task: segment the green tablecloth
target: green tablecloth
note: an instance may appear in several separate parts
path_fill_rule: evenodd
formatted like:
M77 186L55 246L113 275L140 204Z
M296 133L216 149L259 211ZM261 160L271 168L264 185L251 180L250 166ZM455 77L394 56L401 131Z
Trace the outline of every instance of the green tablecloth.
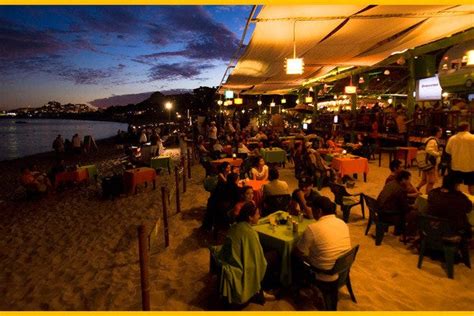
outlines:
M163 169L167 169L171 174L171 170L173 166L173 164L172 160L170 156L161 156L157 157L153 157L150 161L150 166L155 169L161 168Z
M286 153L287 152L282 149L277 147L272 147L274 148L267 148L261 149L261 154L266 163L284 163L286 160Z
M269 217L275 216L280 212L285 219L288 215L288 212L279 211L259 220L259 224L252 227L258 232L262 248L273 249L279 253L281 260L280 282L285 286L290 285L292 280L291 269L291 256L292 250L296 243L303 234L308 225L316 221L313 219L303 219L303 221L298 223L298 232L294 233L288 224L284 225L277 225L275 228L275 232L272 231L272 227L269 223Z
M98 176L98 171L96 165L84 165L86 166L81 166L78 168L82 169L86 169L88 170L89 178L91 179L95 178L94 179Z
M415 207L422 213L426 213L428 208L428 196L425 194L421 194L423 195L418 196L415 202ZM467 194L465 195L470 199L473 204L473 209L468 215L467 213L468 220L473 227L474 230L474 196Z

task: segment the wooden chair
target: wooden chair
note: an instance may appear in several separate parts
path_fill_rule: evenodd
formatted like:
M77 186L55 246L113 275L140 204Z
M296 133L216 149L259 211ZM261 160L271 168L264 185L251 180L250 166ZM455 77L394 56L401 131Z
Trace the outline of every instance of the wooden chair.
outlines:
M343 218L344 222L348 223L351 208L357 205L361 205L362 215L365 219L365 211L363 199L363 193L357 194L352 194L348 193L345 187L341 185L331 182L329 185L331 190L335 197L335 203L340 206L343 213ZM358 202L350 197L359 197Z
M314 267L308 262L304 261L305 266L309 269L310 274L312 274L312 280L322 293L324 298L326 310L337 311L338 293L340 288L345 285L349 292L351 298L353 302L357 303L352 287L350 279L350 269L356 257L360 245L356 245L355 247L343 254L336 260L332 269L328 270L324 270ZM323 281L316 279L315 274L322 274L331 275L338 274L339 276L337 280L330 282Z

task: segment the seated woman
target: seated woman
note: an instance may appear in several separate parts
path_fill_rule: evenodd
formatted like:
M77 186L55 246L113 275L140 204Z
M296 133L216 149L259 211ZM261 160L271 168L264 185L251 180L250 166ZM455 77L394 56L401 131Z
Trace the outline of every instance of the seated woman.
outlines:
M472 203L466 195L462 193L459 189L462 180L452 175L448 175L443 178L442 187L431 190L428 195L428 214L434 216L446 219L450 221L454 230L466 239L472 238L472 233L471 226L466 215L472 211Z
M398 173L399 173L403 170L401 161L397 159L394 160L389 163L389 166L391 173L387 178L385 182L385 184L395 180ZM417 190L415 186L410 182L407 183L407 187L406 188L408 200L410 205L415 203L416 198L421 194L421 192Z
M229 162L223 162L223 163L219 165L218 182L221 183L226 183L228 174L230 174L231 170L231 167Z
M313 190L313 183L311 179L307 178L302 178L298 184L299 188L295 190L292 194L293 206L293 213L298 207L293 204L298 203L299 208L306 218L313 218L313 214L312 209L309 205L317 196L320 196L320 194Z
M250 225L257 224L260 217L259 209L252 203L245 203L236 219L237 223L232 225L221 249L216 255L217 259L223 263L222 268L222 279L220 285L220 294L227 299L228 304L243 304L247 302L255 296L263 297L263 292L261 284L266 273L267 268L267 264L262 247L260 243L258 234Z
M250 186L245 186L241 189L240 194L240 198L238 202L235 205L232 211L232 216L233 218L237 218L239 216L242 206L247 203L250 202L255 204L253 200L254 194L253 188Z
M340 147L335 141L333 136L330 136L328 140L327 138L326 145L327 145L329 149L335 150L340 148Z
M264 159L260 156L256 161L256 163L252 169L251 168L252 179L255 180L268 180L268 167L265 163Z

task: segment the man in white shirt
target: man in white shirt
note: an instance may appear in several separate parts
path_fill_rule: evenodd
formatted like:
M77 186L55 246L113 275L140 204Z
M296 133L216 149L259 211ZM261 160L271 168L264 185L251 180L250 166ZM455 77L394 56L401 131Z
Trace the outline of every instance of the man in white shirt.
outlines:
M275 168L270 168L269 173L269 182L263 186L263 192L264 198L268 196L281 195L289 194L289 190L288 185L285 181L279 180L279 173L277 169Z
M451 155L451 164L452 174L463 180L464 184L468 185L469 191L470 194L474 195L474 135L469 132L471 126L466 121L459 124L459 132L448 140L446 148L446 152Z
M340 219L336 218L335 212L337 206L326 197L321 196L316 198L312 202L313 216L318 219L317 222L310 224L305 231L294 250L294 254L298 257L304 258L314 267L324 270L328 270L332 269L337 258L351 249L351 244L350 240L349 229L346 223ZM330 282L338 279L338 275L317 274L316 278L322 281Z

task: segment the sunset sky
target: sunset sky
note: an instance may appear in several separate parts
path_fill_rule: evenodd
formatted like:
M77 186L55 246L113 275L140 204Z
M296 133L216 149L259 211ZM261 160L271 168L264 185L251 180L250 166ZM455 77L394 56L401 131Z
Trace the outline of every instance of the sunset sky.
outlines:
M52 100L64 103L88 103L98 99L119 95L179 89L192 89L201 86L218 86L230 59L237 49L251 6L29 6L0 6L0 109L11 109L25 106L38 107Z

